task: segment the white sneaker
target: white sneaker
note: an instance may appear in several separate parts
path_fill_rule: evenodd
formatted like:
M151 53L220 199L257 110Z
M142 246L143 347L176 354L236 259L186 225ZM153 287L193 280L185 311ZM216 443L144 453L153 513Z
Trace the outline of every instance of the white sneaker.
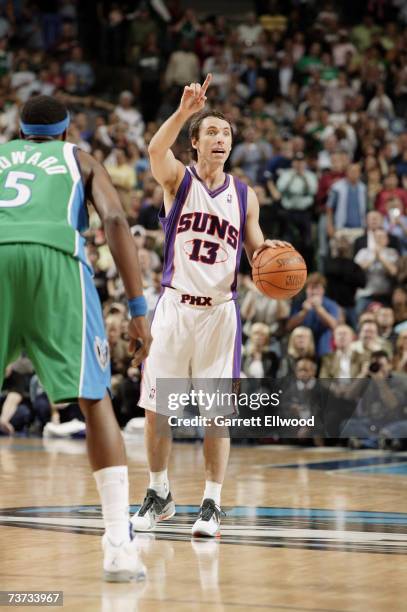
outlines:
M220 507L215 504L214 500L208 498L203 500L199 516L192 528L192 535L195 536L214 537L220 532L220 517L222 512Z
M108 537L106 533L102 539L102 545L104 553L103 572L104 580L108 582L126 582L143 580L146 576L146 569L140 559L139 552L137 548L136 542L132 541L115 545Z
M148 488L144 501L138 512L131 518L131 522L134 531L149 531L153 529L159 521L166 520L172 517L176 513L175 504L169 491L167 498L160 497L154 489Z

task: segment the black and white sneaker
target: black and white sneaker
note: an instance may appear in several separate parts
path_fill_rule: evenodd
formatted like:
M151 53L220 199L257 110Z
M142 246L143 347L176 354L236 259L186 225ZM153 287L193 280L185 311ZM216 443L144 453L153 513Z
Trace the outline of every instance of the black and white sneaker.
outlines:
M212 499L208 498L203 500L199 516L192 528L192 536L201 536L214 537L219 533L220 527L220 518L222 513L221 509Z
M165 499L159 496L155 490L148 488L142 505L138 512L131 518L131 521L134 531L149 531L153 529L159 521L166 520L172 517L176 513L175 504L169 491L167 498Z

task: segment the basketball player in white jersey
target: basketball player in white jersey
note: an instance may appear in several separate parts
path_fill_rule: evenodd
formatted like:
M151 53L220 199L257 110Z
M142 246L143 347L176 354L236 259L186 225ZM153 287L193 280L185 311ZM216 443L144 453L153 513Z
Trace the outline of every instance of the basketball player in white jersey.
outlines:
M239 379L240 369L241 327L236 301L236 284L241 252L244 245L250 261L264 248L286 245L279 241L265 241L259 225L259 205L254 190L223 171L232 146L232 127L222 114L210 111L202 113L192 120L190 128L191 142L197 162L188 168L175 158L171 149L186 121L204 109L210 73L203 84L194 83L184 88L179 108L160 128L150 142L149 149L152 173L164 190L164 210L160 214L165 236L163 291L157 305L152 324L153 340L149 356L144 363L140 406L146 409L145 437L150 475L150 483L142 506L132 519L134 530L152 530L158 521L167 519L175 514L175 506L170 491L167 469L171 447L171 436L157 433L156 379L166 378ZM219 530L221 489L229 457L230 439L206 434L204 442L205 474L206 482L200 513L192 529L192 535L215 536Z

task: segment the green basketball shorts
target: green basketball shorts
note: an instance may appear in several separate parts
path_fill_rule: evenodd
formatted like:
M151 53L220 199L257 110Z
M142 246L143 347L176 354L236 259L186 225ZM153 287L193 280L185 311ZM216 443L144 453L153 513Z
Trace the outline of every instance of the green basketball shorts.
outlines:
M2 384L6 366L24 350L32 361L37 374L51 401L56 403L80 398L93 399L102 399L110 387L110 364L108 343L106 338L100 301L92 280L91 272L84 264L63 252L40 244L20 243L0 245L0 280L1 286L0 309L0 389Z

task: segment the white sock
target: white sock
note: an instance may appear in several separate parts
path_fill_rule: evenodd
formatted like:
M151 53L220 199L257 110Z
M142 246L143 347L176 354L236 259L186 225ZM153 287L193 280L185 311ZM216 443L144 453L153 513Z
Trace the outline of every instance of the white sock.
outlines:
M153 489L157 493L159 497L166 499L168 495L169 489L169 483L167 469L157 472L150 472L150 481L149 488Z
M214 501L216 505L220 506L221 492L222 484L212 481L206 481L203 499L207 499L208 498Z
M97 486L101 501L105 530L109 538L113 543L117 544L130 541L129 524L129 494L128 467L124 465L122 466L113 466L98 470L93 473Z

